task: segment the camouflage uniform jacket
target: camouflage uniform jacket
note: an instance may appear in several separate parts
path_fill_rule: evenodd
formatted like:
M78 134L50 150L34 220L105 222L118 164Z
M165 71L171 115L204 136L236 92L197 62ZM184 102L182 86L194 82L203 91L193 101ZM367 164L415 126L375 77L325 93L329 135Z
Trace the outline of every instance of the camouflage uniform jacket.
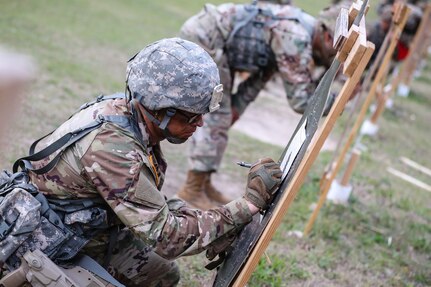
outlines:
M113 211L119 220L158 254L165 258L172 259L180 256L198 253L206 249L216 248L213 243L217 239L216 244L230 239L235 232L251 220L251 215L245 200L241 198L228 204L206 212L187 208L183 202L177 199L167 201L160 191L163 183L166 166L159 144L149 147L148 134L142 120L138 120L143 139L138 140L133 133L112 123L105 123L99 128L91 132L67 149L54 169L40 176L31 173L32 180L47 197L69 199L102 197ZM124 99L102 101L78 112L58 128L43 144L49 144L66 133L93 121L100 115L119 115L130 116L130 110ZM74 220L84 220L78 217Z
M311 41L312 37L309 31L296 20L275 20L269 26L265 26L265 37L275 55L276 65L252 75L238 87L237 97L244 99L247 103L254 100L260 91L275 72L279 72L283 80L288 102L294 110L301 113L305 110L308 101L316 86L312 78L312 70L313 66ZM180 33L181 37L199 44L211 55L217 64L226 63L225 44L235 24L238 9L242 9L244 5L228 3L216 6L207 3L200 12L187 20L182 27ZM282 17L294 17L298 8L291 6L266 3L258 3L262 8L270 9L275 16ZM221 75L222 82L225 87L231 87L232 85Z

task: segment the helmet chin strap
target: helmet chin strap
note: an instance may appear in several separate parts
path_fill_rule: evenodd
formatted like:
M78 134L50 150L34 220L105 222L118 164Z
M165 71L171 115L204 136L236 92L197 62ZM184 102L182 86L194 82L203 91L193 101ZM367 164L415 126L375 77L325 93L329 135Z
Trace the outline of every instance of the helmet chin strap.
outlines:
M162 133L167 140L171 143L175 144L179 144L183 143L188 139L183 139L175 137L169 132L168 127L167 127L172 117L175 115L176 111L175 109L170 108L168 108L161 122L157 119L145 109L144 110L145 113L148 118L153 122L161 129Z
M169 142L173 144L180 144L184 143L187 139L182 139L175 137L172 136L167 129L166 130L162 130L162 131L164 135L168 141Z

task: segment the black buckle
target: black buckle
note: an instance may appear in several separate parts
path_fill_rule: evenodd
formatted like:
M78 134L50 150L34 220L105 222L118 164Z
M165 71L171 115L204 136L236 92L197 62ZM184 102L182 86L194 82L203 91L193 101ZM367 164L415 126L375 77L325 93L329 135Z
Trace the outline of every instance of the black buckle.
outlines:
M105 122L105 117L101 114L99 114L96 120L101 123Z
M97 96L96 99L96 103L101 102L103 100L104 96L102 93L101 95Z

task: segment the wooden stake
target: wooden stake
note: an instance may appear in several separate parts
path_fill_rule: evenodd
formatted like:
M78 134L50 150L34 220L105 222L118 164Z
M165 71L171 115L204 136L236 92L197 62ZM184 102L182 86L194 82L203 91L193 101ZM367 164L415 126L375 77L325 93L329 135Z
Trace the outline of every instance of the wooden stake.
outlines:
M409 159L405 157L400 157L400 160L407 165L429 176L431 176L431 169L428 168L417 163L412 160Z
M311 216L304 230L304 236L308 235L311 230L319 212L325 201L331 185L337 174L343 162L349 148L353 142L365 117L367 111L374 97L378 85L383 77L397 43L400 35L404 27L410 12L410 8L406 8L402 16L402 20L399 24L395 24L395 28L393 30L391 41L381 64L376 75L373 83L352 129L343 148L340 153L340 154L335 162L334 169L329 174L329 178L325 179L324 183L322 187L321 194L318 203Z
M376 92L376 108L371 117L370 120L371 123L376 124L378 119L384 111L386 107L386 103L389 98L389 94L392 89L392 86L389 91L385 91L385 86L387 73L386 73L384 78L382 79L380 84L380 88L378 92ZM396 72L395 69L394 72Z
M373 113L370 119L370 122L374 124L377 124L377 121L385 109L386 101L387 103L387 96L386 98L385 94L382 94L380 98L376 101L376 109Z
M351 176L355 166L358 160L360 155L360 151L358 149L354 149L352 152L351 156L349 161L345 172L341 180L340 184L343 186L348 186L349 184L350 178Z
M338 50L344 43L348 36L348 30L349 22L348 24L349 19L348 10L344 8L341 8L340 12L336 20L336 26L335 24L334 34L333 47Z
M344 62L349 54L359 35L359 27L355 25L353 25L349 31L347 37L344 44L341 49L337 54L336 56L337 58L340 62Z
M353 45L349 54L347 57L343 66L343 73L348 76L351 77L353 74L354 70L357 66L363 55L366 49L367 42L366 39L366 34L365 21L361 21L361 23L359 27L358 26L359 32L359 34L356 40Z
M351 26L354 20L358 14L360 10L362 5L363 5L363 1L362 0L358 0L354 2L353 2L350 7L349 10L349 27ZM367 14L370 6L368 3L365 10L365 15Z
M397 170L390 167L388 167L387 170L390 173L408 182L429 192L431 192L431 186L409 175Z

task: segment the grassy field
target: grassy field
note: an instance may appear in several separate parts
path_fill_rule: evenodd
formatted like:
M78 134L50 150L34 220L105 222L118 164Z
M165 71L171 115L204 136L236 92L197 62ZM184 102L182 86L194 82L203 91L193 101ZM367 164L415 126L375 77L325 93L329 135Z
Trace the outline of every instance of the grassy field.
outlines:
M405 167L398 158L404 156L431 167L430 134L429 130L431 101L430 90L431 68L429 64L412 86L412 96L408 98L396 98L394 110L385 112L379 123L380 129L377 138L365 138L363 142L368 148L368 152L363 153L351 181L355 189L349 206L325 205L309 238L298 238L289 235L292 230L302 230L311 212L309 206L318 199L318 185L324 167L331 157L331 152L322 152L268 249L272 264L262 259L248 286L431 286L431 198L429 193L390 175L385 168L389 166L402 170L430 184L431 178ZM8 134L9 145L3 148L0 155L0 167L9 168L14 159L25 154L33 140L50 131L67 118L77 107L101 93L108 93L124 90L125 67L127 59L153 40L174 36L183 22L201 8L205 2L188 0L142 1L90 1L76 0L70 1L25 0L21 1L0 1L0 45L33 55L38 62L39 70L37 79L11 126L14 131ZM237 131L231 131L230 143L225 158L233 157L251 161L265 154L277 158L281 148L252 139ZM202 286L212 275L202 267L206 263L203 255L179 260L183 274L180 286ZM185 168L184 149L166 150L169 163L178 169ZM246 171L223 162L221 173L225 173L231 180L245 181ZM329 1L308 1L295 1L313 15ZM211 3L218 4L224 1L218 0Z

